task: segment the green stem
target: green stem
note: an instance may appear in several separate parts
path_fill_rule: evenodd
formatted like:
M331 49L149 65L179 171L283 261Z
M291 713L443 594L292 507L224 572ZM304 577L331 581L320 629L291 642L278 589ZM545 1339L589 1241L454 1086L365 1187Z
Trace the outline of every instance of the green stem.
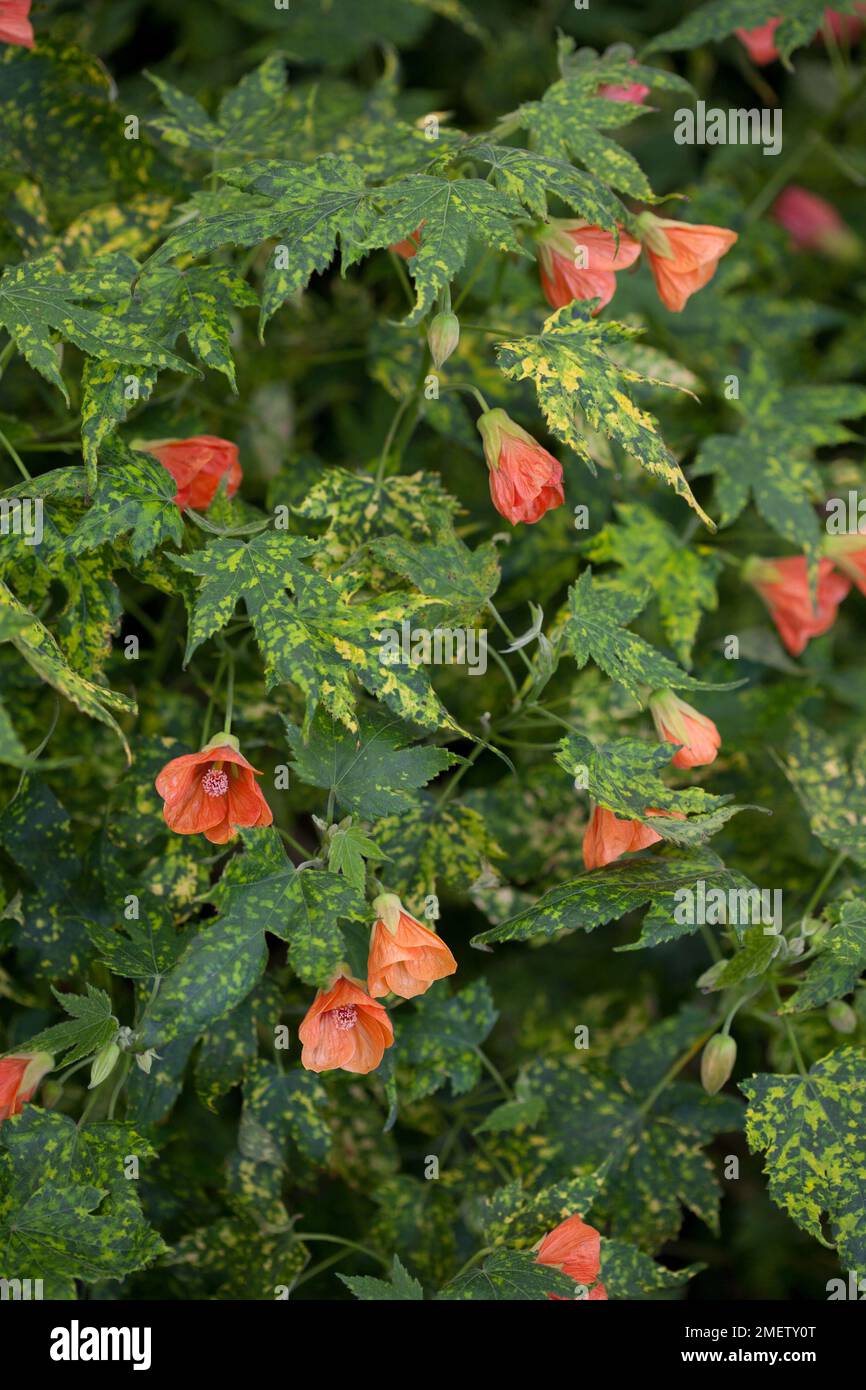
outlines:
M232 724L234 696L234 660L231 653L227 653L228 661L228 667L226 691L226 702L224 726L224 732L231 734Z
M2 446L13 460L22 476L27 482L32 481L31 475L24 464L15 448L3 432L0 430L0 446Z
M375 1261L387 1270L390 1270L390 1261L371 1249L356 1242L326 1233L295 1232L297 1239L301 1241L319 1241L337 1244L364 1254Z
M839 851L820 880L812 894L802 914L803 919L808 918L832 881L847 856L846 851Z
M495 1247L484 1247L477 1252L459 1269L454 1277L454 1281L458 1278L488 1255L494 1252Z
M500 1090L508 1101L514 1101L514 1096L512 1090L507 1084L496 1066L479 1046L475 1045L474 1050L483 1066L488 1072L496 1083Z

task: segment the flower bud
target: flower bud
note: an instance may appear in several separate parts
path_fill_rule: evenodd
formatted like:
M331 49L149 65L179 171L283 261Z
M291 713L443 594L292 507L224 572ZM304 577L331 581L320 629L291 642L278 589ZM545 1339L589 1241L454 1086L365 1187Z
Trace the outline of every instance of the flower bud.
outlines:
M459 319L452 311L438 313L431 322L428 329L427 339L434 365L438 370L457 349L460 337Z
M396 935L403 910L401 900L396 894L385 892L373 899L372 907L376 915L377 920L381 920L392 935Z
M843 1000L833 1000L827 1006L827 1015L828 1021L835 1031L844 1034L849 1034L855 1032L858 1026L858 1018L853 1008Z
M715 1095L730 1078L736 1060L737 1048L735 1040L728 1034L716 1034L708 1040L701 1057L701 1080L705 1091L710 1095Z
M111 1074L120 1055L120 1050L116 1043L112 1042L103 1046L95 1056L92 1063L90 1079L88 1089L92 1090L98 1086Z

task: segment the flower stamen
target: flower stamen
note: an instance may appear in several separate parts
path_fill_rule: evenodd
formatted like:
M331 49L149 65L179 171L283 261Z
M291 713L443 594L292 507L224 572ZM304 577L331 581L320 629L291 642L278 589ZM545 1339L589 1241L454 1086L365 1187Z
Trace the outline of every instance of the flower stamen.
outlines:
M343 1032L355 1028L358 1011L358 1007L354 1002L337 1007L334 1011L336 1027Z
M202 776L201 783L204 792L211 797L218 797L226 794L229 786L228 773L213 766Z

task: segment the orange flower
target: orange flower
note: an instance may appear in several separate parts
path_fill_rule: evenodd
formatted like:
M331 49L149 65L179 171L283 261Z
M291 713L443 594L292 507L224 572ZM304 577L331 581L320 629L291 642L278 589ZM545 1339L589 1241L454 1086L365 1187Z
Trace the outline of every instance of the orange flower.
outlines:
M242 480L237 446L231 442L211 435L201 435L183 439L173 439L153 441L136 441L135 447L153 454L172 476L178 485L175 501L181 509L206 510L214 498L224 476L227 482L226 491L229 499L236 493Z
M412 259L416 254L421 242L422 230L425 224L426 218L419 225L408 237L389 246L389 250L406 260Z
M633 264L640 254L640 244L620 228L618 246L613 233L584 222L553 219L537 240L541 285L549 304L557 309L575 300L599 299L600 303L595 313L611 301L616 287L615 271L622 270Z
M650 93L650 87L640 82L633 82L626 84L603 84L598 88L597 95L603 98L619 102L641 104ZM629 65L637 66L637 60L633 58L629 60Z
M701 713L670 690L655 693L650 701L650 709L660 740L681 745L672 760L672 765L679 768L687 768L709 764L714 761L721 743L719 732L713 721Z
M316 1072L338 1069L361 1074L369 1073L380 1065L385 1051L394 1041L393 1029L385 1009L366 994L359 983L344 974L339 974L326 992L319 991L299 1028L299 1037L303 1045L301 1061L304 1068Z
M374 899L372 906L378 915L372 929L368 961L368 991L374 999L391 992L407 999L423 994L433 982L456 972L457 964L448 946L436 933L407 913L396 895L385 893Z
M558 1269L564 1274L574 1279L577 1284L587 1286L594 1285L600 1273L600 1233L577 1215L572 1215L545 1236L538 1247L535 1263ZM603 1285L597 1284L586 1296L588 1300L608 1299ZM568 1301L561 1295L550 1294L549 1297L558 1301Z
M595 805L583 841L583 856L585 867L590 870L602 867L626 854L639 851L661 840L661 836L656 831L637 820L621 818L606 808Z
M32 49L34 42L34 32L28 18L30 9L31 0L0 0L0 41Z
M824 544L826 554L835 568L841 571L854 582L860 592L866 595L866 535L855 533L828 537Z
M531 436L512 420L504 409L496 408L485 412L478 419L477 426L482 436L485 458L488 465L491 497L498 512L513 524L523 521L529 523L537 522L547 511L563 504L562 468L558 461Z
M813 607L809 591L807 564L805 556L795 556L767 561L753 556L743 568L743 578L755 588L767 605L785 647L794 656L801 655L810 639L825 633L832 627L836 619L839 605L850 591L851 583L848 578L835 572L833 562L825 556L819 560L816 607Z
M719 260L737 240L737 232L709 225L694 225L657 217L646 211L639 216L636 223L646 251L659 295L666 307L675 312L682 311L691 295L706 285L715 273Z
M779 53L774 40L775 31L782 22L780 17L771 19L765 23L750 29L738 28L734 31L739 39L746 49L749 57L757 66L764 66L778 58Z
M31 1099L44 1075L54 1068L54 1057L44 1052L26 1052L0 1057L0 1121L21 1113L24 1104Z
M179 834L203 833L210 842L222 845L233 837L238 827L266 826L272 823L273 815L255 779L260 774L239 752L237 740L230 735L219 734L199 752L180 756L168 762L156 778L155 787L164 801L164 818L169 828Z

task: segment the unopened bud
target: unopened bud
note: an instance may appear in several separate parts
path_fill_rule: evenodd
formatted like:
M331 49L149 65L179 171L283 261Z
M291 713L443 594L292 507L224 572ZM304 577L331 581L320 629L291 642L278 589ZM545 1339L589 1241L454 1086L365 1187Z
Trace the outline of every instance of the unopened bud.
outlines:
M701 1059L701 1080L705 1091L710 1095L715 1095L730 1078L736 1060L737 1048L735 1040L728 1034L717 1034L710 1038L704 1048Z
M88 1089L94 1089L102 1083L111 1073L120 1055L120 1050L116 1043L112 1042L103 1046L95 1056L92 1065L89 1085Z
M396 934L399 924L401 914L403 910L401 900L396 894L386 892L379 895L373 900L372 907L378 920L382 920L392 935Z
M834 1030L843 1034L849 1034L855 1032L858 1026L858 1018L853 1008L843 1000L833 1000L827 1006L827 1018Z
M439 370L457 348L460 337L460 327L458 318L452 311L437 313L429 325L427 339L434 365Z

